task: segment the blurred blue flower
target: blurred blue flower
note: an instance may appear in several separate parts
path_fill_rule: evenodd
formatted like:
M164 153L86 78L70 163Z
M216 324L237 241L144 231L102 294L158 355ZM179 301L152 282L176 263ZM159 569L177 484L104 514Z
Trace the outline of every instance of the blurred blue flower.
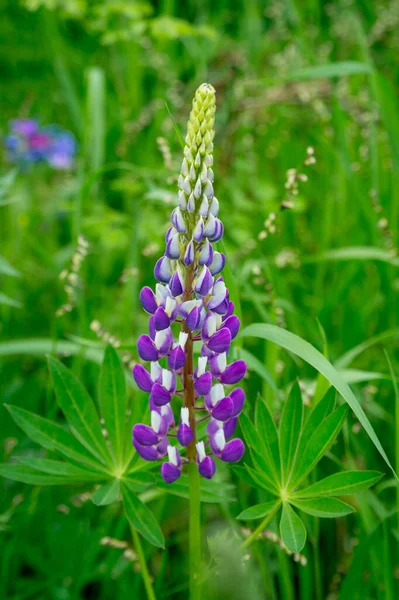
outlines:
M77 144L75 138L72 133L64 130L59 125L49 125L41 128L35 119L16 119L9 122L10 132L5 138L4 142L7 152L8 159L21 167L26 167L30 164L40 162L45 162L54 169L61 170L66 170L72 168L77 150Z

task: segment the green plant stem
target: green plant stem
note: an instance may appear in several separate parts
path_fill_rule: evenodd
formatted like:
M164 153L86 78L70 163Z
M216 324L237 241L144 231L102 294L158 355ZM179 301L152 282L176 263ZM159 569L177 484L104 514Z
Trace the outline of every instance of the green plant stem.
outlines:
M135 529L131 526L131 532L133 540L134 548L137 554L139 562L140 570L143 580L144 585L146 590L148 600L156 600L156 597L153 588L150 575L148 570L146 561L144 553L139 535Z
M201 535L200 512L200 480L197 465L194 463L189 463L189 486L190 490L189 513L189 551L190 555L189 559L190 577L190 600L200 600L201 596L200 579L201 557Z
M279 503L275 508L262 522L254 531L243 543L241 547L241 548L245 548L247 547L255 541L260 533L265 529L280 507Z

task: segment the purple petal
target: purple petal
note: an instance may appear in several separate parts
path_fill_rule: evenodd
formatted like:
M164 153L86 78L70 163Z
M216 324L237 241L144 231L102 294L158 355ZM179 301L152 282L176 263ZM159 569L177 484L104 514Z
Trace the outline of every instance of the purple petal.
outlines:
M144 286L140 292L140 300L145 311L151 314L155 312L158 306L156 300L154 292L148 286Z
M207 456L206 456L204 460L201 462L197 461L198 466L198 470L201 476L206 477L204 478L210 479L212 478L216 470L216 466L214 461L211 457Z
M220 421L226 421L231 418L233 410L233 403L230 397L226 397L221 400L213 407L212 412L212 417Z
M204 234L204 225L203 220L204 219L200 218L195 228L193 235L193 239L198 242L201 242L203 238Z
M189 445L192 441L194 437L193 431L192 431L191 427L188 426L184 424L181 424L178 429L177 434L177 438L180 444L185 447Z
M156 448L158 455L158 459L161 458L162 458L167 454L167 450L169 443L167 438L165 436L160 442L156 447Z
M232 415L233 417L237 417L240 413L241 412L244 405L245 399L245 394L244 390L240 388L235 388L230 394L230 398L232 399L233 405L233 411Z
M204 266L195 284L195 291L199 294L203 296L207 295L210 291L213 285L213 278L208 268Z
M171 278L169 283L169 287L173 297L180 296L183 292L183 284L179 271L176 271Z
M159 454L157 450L157 449L152 446L144 446L138 443L134 437L133 439L133 445L138 453L144 460L151 461L155 461L159 459Z
M229 348L231 341L231 334L229 328L224 327L217 331L208 341L208 348L214 352L219 353L227 352Z
M195 252L193 240L191 240L188 244L185 251L183 259L184 265L188 266L194 262L195 254Z
M168 258L173 259L179 259L181 250L180 247L179 234L177 233L172 237L170 238L166 245L166 248L165 253Z
M158 435L152 428L146 425L142 424L136 424L133 428L133 439L137 441L141 446L152 446L158 443L159 440Z
M220 428L218 421L215 419L211 418L209 422L208 423L206 430L208 434L208 435L212 437ZM226 423L227 424L229 421L226 422Z
M141 335L138 340L137 347L139 355L143 360L148 361L156 361L158 358L158 352L151 338L147 335Z
M227 421L225 422L223 427L225 436L226 439L230 437L234 434L238 420L238 418L236 417L232 417Z
M150 400L157 406L162 406L170 402L172 397L171 393L166 390L163 386L158 383L154 383L151 391Z
M186 355L184 351L181 347L182 346L178 346L172 350L169 355L168 360L168 365L170 370L177 371L184 367Z
M233 384L239 381L245 376L246 372L246 363L242 360L238 360L228 366L224 372L220 377L221 383L228 384Z
M209 265L209 269L212 275L215 275L222 271L224 267L226 262L226 258L224 254L217 252L215 252L211 264Z
M199 255L199 264L209 266L212 262L214 253L212 245L209 241L210 240L206 239Z
M161 474L163 479L167 484L171 484L179 478L181 474L181 472L180 468L168 462L166 462L161 465Z
M196 330L198 328L198 324L200 319L200 308L197 306L193 308L193 309L190 313L186 319L186 323L188 328L192 331Z
M136 364L133 368L133 376L138 387L142 390L146 392L150 392L153 386L153 382L150 375L146 369L140 364Z
M207 372L202 375L195 381L194 386L195 390L199 397L200 396L204 396L210 392L212 385L212 376L210 372Z
M223 323L223 326L228 328L230 330L232 339L234 339L238 333L240 326L240 320L237 316L233 315L225 319Z
M226 462L238 462L243 456L245 451L245 447L243 442L240 438L236 438L228 442L227 442L223 450L221 451L220 456L221 459Z
M172 333L170 328L157 331L155 336L154 341L155 346L158 351L160 357L165 356L169 351L173 341Z
M160 331L166 329L170 326L170 319L163 307L158 307L154 314L154 326L156 331Z
M218 306L216 306L213 308L212 309L213 312L222 315L226 315L229 309L229 300L227 296Z
M154 275L157 280L164 283L168 283L172 275L172 273L169 258L163 255L157 262L154 268Z
M219 241L222 237L224 232L224 228L223 224L219 219L215 219L216 221L214 232L214 234L208 236L211 242L215 242Z
M171 220L173 225L179 233L186 233L187 230L186 227L184 219L183 214L180 208L176 208L172 213Z

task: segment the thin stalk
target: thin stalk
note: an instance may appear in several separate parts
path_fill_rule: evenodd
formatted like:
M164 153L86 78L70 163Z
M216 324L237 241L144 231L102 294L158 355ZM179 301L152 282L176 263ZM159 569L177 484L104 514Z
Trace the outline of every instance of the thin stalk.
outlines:
M146 561L140 538L136 530L131 526L131 532L133 540L134 548L137 554L141 573L146 591L148 600L157 600L153 589L151 578L148 570Z
M279 503L273 510L262 522L254 531L243 543L240 548L246 548L256 540L258 536L267 526L276 513L280 507Z

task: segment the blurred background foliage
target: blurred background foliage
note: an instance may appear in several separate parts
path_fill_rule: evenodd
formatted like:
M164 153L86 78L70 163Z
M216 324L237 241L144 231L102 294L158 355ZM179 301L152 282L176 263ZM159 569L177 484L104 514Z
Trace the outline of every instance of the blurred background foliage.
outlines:
M2 400L54 418L57 414L44 359L45 352L60 352L94 395L104 341L111 339L128 367L136 359L135 338L147 325L137 297L141 285L153 285L153 264L161 252L169 215L175 204L181 149L170 114L184 133L193 91L205 80L216 87L215 187L226 229L225 242L241 305L243 325L264 321L290 329L323 351L341 370L368 414L390 457L394 457L396 437L392 381L381 343L393 359L398 349L399 112L398 99L399 4L395 1L369 0L176 1L1 0L1 133L5 136L11 118L35 118L42 124L56 123L75 135L79 148L73 169L61 173L39 163L18 171L2 156L0 188L0 371ZM126 545L115 549L108 538L128 540L128 530L116 504L102 511L91 505L87 489L34 488L2 480L0 502L1 559L0 597L53 599L144 597L134 555ZM293 561L273 538L259 546L253 581L262 582L269 598L294 598L299 585L303 598L371 598L395 598L399 565L394 514L394 489L388 480L364 507L361 517L321 524L306 552L307 567ZM165 553L146 548L159 597L185 598L185 499L165 495L153 506L169 542ZM316 385L315 373L307 364L272 345L258 340L245 346L265 366L266 374L255 368L247 382L249 409L261 392L278 413L281 401L270 385L271 380L282 391L298 376L309 403ZM234 508L205 505L216 579L206 598L240 598L241 583L228 588L220 564L240 564L222 530L256 492L240 483ZM354 417L349 418L346 438L333 452L340 464L384 470L379 457ZM37 452L2 409L0 424L3 460ZM81 234L89 244L71 293L59 275L73 264ZM131 402L144 404L144 396L134 392ZM55 316L67 301L73 309ZM313 568L320 578L313 587Z

